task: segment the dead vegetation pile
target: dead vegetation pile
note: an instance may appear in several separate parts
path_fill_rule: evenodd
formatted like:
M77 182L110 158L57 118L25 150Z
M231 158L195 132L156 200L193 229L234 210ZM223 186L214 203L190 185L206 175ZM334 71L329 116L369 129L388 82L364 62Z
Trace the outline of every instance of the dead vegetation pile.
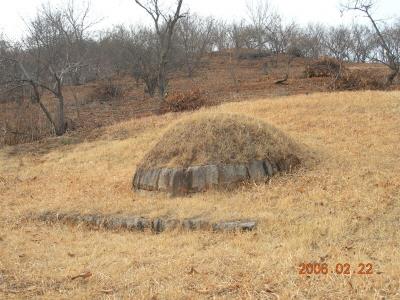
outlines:
M342 68L343 68L342 63L336 59L329 57L324 57L320 59L307 65L305 71L305 75L307 78L320 77L327 77L336 76L340 73Z
M253 160L266 160L275 161L284 160L290 157L299 157L301 151L294 141L278 129L260 120L241 115L233 114L199 113L175 124L170 127L159 141L144 158L139 168L146 169L169 167L184 167L216 164L238 164L247 163Z
M307 65L304 73L307 78L320 77L331 77L332 81L329 85L329 90L381 90L385 89L384 78L380 78L379 75L373 72L365 70L351 70L345 67L343 62L333 58L328 57L324 57L316 61Z
M198 88L194 88L186 91L173 92L168 95L166 99L167 110L172 112L189 111L195 110L205 105L207 98L207 94L203 91Z
M375 74L371 72L367 72L364 70L351 70L343 68L341 72L335 77L331 84L330 89L333 90L383 90L386 88L384 79Z

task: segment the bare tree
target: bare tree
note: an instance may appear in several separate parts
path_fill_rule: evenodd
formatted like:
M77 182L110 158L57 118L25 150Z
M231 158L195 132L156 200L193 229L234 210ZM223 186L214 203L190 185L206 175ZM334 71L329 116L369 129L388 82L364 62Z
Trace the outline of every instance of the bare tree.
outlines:
M230 41L228 34L229 30L229 26L226 22L218 20L219 21L214 22L214 23L211 40L212 40L212 50L222 51L229 48L230 46Z
M189 77L192 77L194 70L198 67L203 56L207 49L211 51L211 44L214 21L212 18L203 19L196 15L189 15L184 19L182 20L178 26L177 30L179 34L179 41L183 49L184 60L187 71Z
M339 60L350 60L350 50L352 45L351 34L350 30L346 27L342 25L338 26L333 26L329 27L324 37L323 41L324 45L328 51L328 55L333 57Z
M145 84L145 88L144 92L153 97L160 80L159 71L159 54L157 50L158 40L157 35L152 31L141 27L138 31L134 32L129 47L132 57L132 73L139 78L142 79ZM165 76L168 69L165 69ZM164 80L167 80L166 76ZM164 89L162 93L165 93ZM161 96L161 88L160 91L159 89Z
M292 42L294 42L298 34L298 28L297 24L292 22L288 24L284 24L281 18L279 16L268 30L267 36L267 40L272 50L275 54L286 53L291 45Z
M323 25L319 24L308 24L306 28L303 29L303 33L300 38L301 40L301 46L306 56L314 59L318 58L324 54L323 40L326 33Z
M231 47L233 47L236 53L237 54L240 50L241 49L248 45L251 38L252 37L247 34L247 27L243 19L239 22L236 22L232 23L228 31L228 35L230 40Z
M376 2L372 0L349 0L346 4L342 4L342 10L353 10L358 11L364 14L364 16L368 18L377 36L377 39L382 50L382 57L380 58L376 57L375 59L379 61L389 67L391 71L387 78L386 83L387 85L391 85L393 81L400 72L400 57L396 52L396 48L388 41L388 37L384 34L379 25L377 21L372 14L372 10Z
M276 22L279 16L270 4L268 0L249 0L247 3L247 12L250 23L252 26L253 39L257 49L261 50L265 49L266 43L268 42L266 36L268 32L272 32L272 28Z
M177 0L175 11L172 13L162 11L158 0L149 0L144 3L143 1L135 0L138 5L146 11L153 21L156 34L158 38L158 55L157 82L161 101L164 101L166 91L168 82L167 71L168 59L172 45L172 40L177 22L187 14L181 14L182 4L183 0Z
M375 46L374 40L374 36L371 31L367 26L358 24L357 23L353 23L350 28L351 36L351 42L350 49L352 56L352 60L359 63L364 63L370 58Z
M87 10L82 15L72 8L73 3L71 0L66 7L60 9L51 7L50 4L42 6L33 20L27 24L28 35L24 40L22 44L15 44L13 51L2 57L1 62L14 65L11 73L7 73L7 79L2 83L8 85L9 89L14 89L22 87L30 89L32 101L39 105L54 129L56 135L63 135L66 131L66 126L64 110L64 95L63 90L66 77L80 69L85 64L81 59L79 47L85 32L88 28L87 23ZM42 97L45 92L53 96L57 107L57 112L53 115L48 108L46 102L42 101Z

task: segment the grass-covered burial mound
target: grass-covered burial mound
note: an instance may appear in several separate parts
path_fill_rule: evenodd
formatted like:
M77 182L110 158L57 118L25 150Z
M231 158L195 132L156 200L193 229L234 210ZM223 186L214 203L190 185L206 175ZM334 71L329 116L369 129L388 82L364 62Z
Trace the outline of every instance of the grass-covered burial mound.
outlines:
M230 186L242 181L249 180L263 181L279 172L289 171L300 163L300 147L290 138L278 129L260 120L241 115L231 114L202 114L196 115L176 123L168 129L157 144L147 153L138 167L134 177L133 184L135 190L158 190L168 192L175 195L201 191L216 186Z

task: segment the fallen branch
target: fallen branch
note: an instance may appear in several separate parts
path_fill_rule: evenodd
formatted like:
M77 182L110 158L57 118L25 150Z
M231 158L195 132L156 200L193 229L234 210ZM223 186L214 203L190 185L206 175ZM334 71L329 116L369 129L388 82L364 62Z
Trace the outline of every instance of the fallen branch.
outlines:
M278 84L284 84L288 79L288 74L286 74L284 78L276 81L273 83Z
M76 279L81 278L85 279L91 277L92 275L93 274L89 271L85 272L84 272L78 275L71 277L71 280L75 280Z

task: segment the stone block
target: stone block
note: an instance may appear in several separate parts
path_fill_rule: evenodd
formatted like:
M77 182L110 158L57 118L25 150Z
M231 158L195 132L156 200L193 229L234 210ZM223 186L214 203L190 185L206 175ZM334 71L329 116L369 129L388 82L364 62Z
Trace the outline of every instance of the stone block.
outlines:
M82 221L88 226L95 226L96 224L96 222L98 218L98 216L93 214L90 214L82 216Z
M191 219L187 219L183 220L182 224L182 228L189 231L194 230L206 229L210 226L208 222L204 220L197 218L189 218Z
M173 171L173 169L167 168L162 168L160 172L158 182L158 190L166 192L170 191L170 184Z
M224 185L229 185L237 183L246 180L248 177L247 169L245 165L222 165L218 167L219 173L219 184Z
M248 172L251 180L256 181L266 180L265 179L266 175L267 175L265 170L264 163L263 161L259 161L253 160L255 161L250 162L248 166Z
M165 231L168 230L172 230L177 228L181 225L180 224L179 220L169 219L160 218L156 218L152 220L151 225L152 231L156 233L160 233Z
M135 190L135 191L139 189L140 189L140 182L141 176L143 172L143 170L139 169L137 169L134 175L132 185L133 190Z
M268 176L272 176L274 175L274 171L271 163L267 160L265 160L264 163L265 165L265 169Z
M210 188L218 185L219 181L218 182L219 176L218 167L215 165L207 165L202 167L205 171L206 177L206 188Z
M125 218L123 218L120 216L112 216L107 218L106 217L104 224L103 222L103 227L109 230L114 230L121 229L125 227L126 227Z
M160 169L156 169L152 170L146 170L141 173L140 177L140 189L149 190L149 191L153 191L158 189L158 182L160 171Z
M270 162L272 167L273 173L273 175L277 174L279 171L277 166L275 162L272 161Z
M125 225L127 230L133 231L137 230L142 231L147 228L150 228L151 226L151 222L148 220L142 217L141 217L130 216L125 218Z
M176 196L183 195L187 194L189 190L189 177L187 173L184 169L173 169L170 180L170 191L172 196Z
M192 192L197 192L204 191L206 188L206 170L204 167L198 166L194 166L196 167L189 167L187 171L187 173L189 184L189 190Z
M257 221L227 221L229 222L224 222L214 223L212 227L214 231L251 231L255 229L257 225Z

